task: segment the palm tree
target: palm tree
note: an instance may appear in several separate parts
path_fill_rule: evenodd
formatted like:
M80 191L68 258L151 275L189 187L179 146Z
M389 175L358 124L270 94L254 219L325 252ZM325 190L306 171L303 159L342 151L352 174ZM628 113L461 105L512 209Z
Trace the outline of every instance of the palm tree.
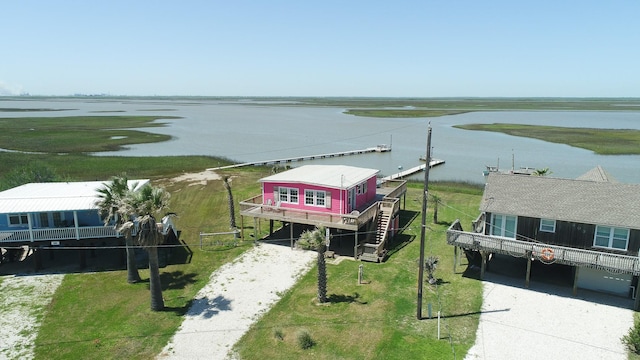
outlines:
M547 166L546 168L536 169L533 173L533 175L538 176L544 176L551 175L552 173L552 172Z
M327 302L327 278L325 256L326 244L325 233L326 231L324 227L317 227L311 231L307 230L302 233L297 243L298 247L306 249L313 249L317 251L317 264L318 272L317 276L318 282L318 295L317 293L318 302L323 303Z
M139 244L148 252L149 258L149 272L151 307L152 311L159 311L164 309L164 304L160 279L159 269L158 246L164 242L165 238L162 232L162 223L157 223L153 214L161 211L167 208L169 204L170 194L163 189L147 185L138 192L133 194L128 200L129 206L136 210L139 215L137 219L139 230L136 238Z
M223 176L223 183L226 190L227 190L228 204L230 220L230 229L235 232L237 228L235 217L235 208L233 196L230 183L230 176ZM234 235L237 238L239 234L236 231Z
M123 226L134 213L129 212L129 209L124 202L131 191L128 184L128 179L124 174L119 176L113 177L110 183L106 183L103 187L97 190L99 199L96 203L100 215L106 227L112 220L116 223L115 227L117 232L124 235L126 252L127 278L127 283L138 283L141 279L137 267L133 245L133 240L130 226L125 227ZM134 188L138 185L134 184Z

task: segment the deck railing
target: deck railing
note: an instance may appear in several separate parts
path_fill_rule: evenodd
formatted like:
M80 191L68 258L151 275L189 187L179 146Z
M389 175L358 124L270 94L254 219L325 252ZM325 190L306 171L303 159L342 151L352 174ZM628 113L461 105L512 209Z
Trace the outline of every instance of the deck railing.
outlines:
M99 238L117 237L118 235L114 228L110 226L90 226L74 228L76 227L52 228L46 228L27 230L5 231L0 231L0 243L25 242L47 241L66 240L80 239Z
M516 257L532 256L534 258L546 263L557 263L575 266L581 266L621 273L630 273L634 275L640 275L640 259L636 256L608 253L590 250L573 248L557 245L537 243L470 232L464 232L458 220L447 229L447 243L466 249L497 253L510 255ZM551 249L554 255L552 260L542 260L542 249Z
M366 223L375 216L377 209L377 203L373 203L367 208L361 212L357 211L347 214L340 214L303 210L263 204L263 200L262 195L258 195L249 199L239 202L241 215L266 218L278 220L289 221L320 225L331 225L339 228L352 229L356 229L361 225Z

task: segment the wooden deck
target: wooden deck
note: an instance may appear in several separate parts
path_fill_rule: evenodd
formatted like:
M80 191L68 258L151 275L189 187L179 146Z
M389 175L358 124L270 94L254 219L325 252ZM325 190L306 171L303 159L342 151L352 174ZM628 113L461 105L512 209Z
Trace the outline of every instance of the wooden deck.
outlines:
M516 257L524 257L529 256L546 263L553 263L594 268L617 273L629 273L636 276L640 275L640 258L632 256L566 247L557 245L538 243L487 235L480 233L462 231L460 224L456 221L447 231L447 242L451 245L466 249L509 255ZM546 248L551 249L554 255L552 261L542 261L542 250Z
M391 180L400 179L414 174L426 170L426 164L421 165L417 166L383 178L382 177L382 182ZM430 162L430 168L440 165L445 163L445 161L440 159L432 159Z
M375 216L377 212L377 202L386 198L400 198L406 191L406 181L402 180L392 180L381 184L377 191L377 197L376 201L357 211L347 214L339 214L301 210L264 204L262 194L253 197L239 202L241 215L250 217L297 223L355 231L372 220Z

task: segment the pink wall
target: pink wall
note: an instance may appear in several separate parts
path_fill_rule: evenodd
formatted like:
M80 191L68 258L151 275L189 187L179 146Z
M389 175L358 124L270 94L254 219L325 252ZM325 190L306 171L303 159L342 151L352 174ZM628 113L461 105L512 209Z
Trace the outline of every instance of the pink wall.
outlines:
M274 206L277 202L278 198L274 196L274 188L281 187L294 188L298 190L298 204L282 202L279 207L321 212L340 213L349 213L347 206L347 189L343 190L341 197L340 189L331 188L314 185L295 183L274 182L274 183L266 182L262 184L263 188L263 204L269 204L269 199ZM330 207L314 206L309 206L305 205L305 190L318 190L327 192L329 195L325 200L328 202L330 196ZM365 204L370 204L375 200L376 194L376 178L372 176L367 182L367 192L364 194L356 195L356 208L360 208Z

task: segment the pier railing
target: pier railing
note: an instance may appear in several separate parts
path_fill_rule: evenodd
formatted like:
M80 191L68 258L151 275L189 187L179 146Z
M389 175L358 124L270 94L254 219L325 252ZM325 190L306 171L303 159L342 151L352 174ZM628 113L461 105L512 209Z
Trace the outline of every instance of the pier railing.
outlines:
M634 275L640 275L640 261L639 257L619 254L607 253L597 251L567 247L558 245L531 242L482 234L483 233L467 232L463 231L457 219L447 230L447 243L456 246L466 249L510 255L516 257L530 256L544 263L556 263L574 266L581 266L621 273L630 273ZM551 249L553 254L553 260L543 260L542 255L543 249Z

